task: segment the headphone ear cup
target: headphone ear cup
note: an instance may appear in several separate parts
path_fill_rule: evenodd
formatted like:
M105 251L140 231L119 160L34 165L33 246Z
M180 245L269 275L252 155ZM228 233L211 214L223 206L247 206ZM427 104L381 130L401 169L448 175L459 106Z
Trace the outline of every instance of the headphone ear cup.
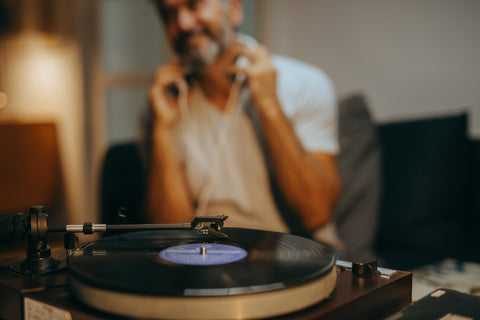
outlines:
M237 40L241 43L245 45L250 48L254 48L258 46L258 43L256 39L252 37L245 34L239 33L237 35Z
M187 73L185 77L185 79L187 83L188 87L192 87L195 80L195 78L194 74L190 73Z
M250 64L250 60L246 57L244 56L240 56L236 58L235 65L242 68L247 66ZM244 72L240 71L241 72L237 72L234 79L235 82L244 82L246 79L246 75Z
M250 63L250 59L244 56L240 56L236 58L235 65L238 67L245 67L249 65Z

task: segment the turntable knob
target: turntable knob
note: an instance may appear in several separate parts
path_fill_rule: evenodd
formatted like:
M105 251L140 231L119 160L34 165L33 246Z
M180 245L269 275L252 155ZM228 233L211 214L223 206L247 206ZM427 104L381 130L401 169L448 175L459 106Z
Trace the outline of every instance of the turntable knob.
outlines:
M353 275L360 277L367 277L373 275L377 272L377 262L375 259L374 261L364 262L353 262L352 265L352 271Z

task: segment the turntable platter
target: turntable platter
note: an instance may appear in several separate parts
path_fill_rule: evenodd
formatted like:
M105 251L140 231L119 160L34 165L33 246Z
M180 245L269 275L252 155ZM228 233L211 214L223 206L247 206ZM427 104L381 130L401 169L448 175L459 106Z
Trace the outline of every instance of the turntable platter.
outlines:
M247 319L269 317L299 310L312 305L328 297L335 287L336 271L334 254L328 246L308 239L288 234L247 229L223 228L224 232L230 236L226 240L210 236L199 237L194 230L138 232L110 237L95 241L75 251L69 256L70 284L75 296L89 306L108 312L130 317L161 319Z

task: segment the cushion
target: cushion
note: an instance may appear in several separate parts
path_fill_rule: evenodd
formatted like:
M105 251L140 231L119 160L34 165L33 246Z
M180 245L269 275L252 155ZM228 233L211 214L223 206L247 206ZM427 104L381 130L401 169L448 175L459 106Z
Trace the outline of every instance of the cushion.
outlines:
M472 230L472 234L474 234L474 240L478 248L480 248L480 232L477 231L480 225L480 140L471 140L471 148L472 156L471 160L472 168L472 185L471 208L471 212L473 223L469 225L475 230ZM479 255L477 253L477 258L480 259Z
M470 179L470 186L469 184L470 191L468 194L469 198L467 203L468 207L468 231L467 244L465 247L462 258L468 261L480 262L480 233L478 229L480 225L480 140L476 139L472 139L470 142L470 161L471 169L469 173Z
M380 151L376 128L371 118L367 105L366 99L360 94L355 94L340 100L339 107L339 134L340 152L338 156L338 168L342 184L342 194L336 209L336 219L339 235L346 247L346 258L356 260L364 260L376 258L373 250L376 229L378 222L381 181L380 176Z
M468 160L467 119L466 114L461 115L385 124L378 127L382 151L383 192L381 207L382 212L377 243L379 252L392 267L402 269L418 266L448 257L456 257L465 240L466 202L468 187Z
M127 219L126 223L138 223L142 222L142 213L144 196L146 189L146 179L144 166L140 152L136 143L124 143L111 146L108 150L103 163L101 177L101 207L103 223L112 224L117 223L117 213L120 207L126 211Z

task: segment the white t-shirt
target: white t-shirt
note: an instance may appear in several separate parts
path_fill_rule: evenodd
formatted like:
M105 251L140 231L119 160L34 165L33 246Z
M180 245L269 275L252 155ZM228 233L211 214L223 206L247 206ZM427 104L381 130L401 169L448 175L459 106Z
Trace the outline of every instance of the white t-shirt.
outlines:
M335 92L332 83L326 74L321 70L315 67L293 59L279 56L273 56L273 63L277 71L277 94L285 114L292 124L296 134L305 149L309 151L317 151L335 154L339 152L338 137L337 102Z
M245 110L255 111L255 107L248 105L248 92L241 100L238 112L222 112L209 101L198 86L194 86L187 115L183 114L176 131L180 155L186 166L187 179L195 201L199 201L196 215L211 215L224 214L229 216L226 225L230 227L241 227L285 232L289 230L280 214L272 194L265 152L258 137L259 121ZM333 86L325 73L314 67L292 59L275 56L272 61L277 71L277 93L282 107L300 141L305 149L311 151L319 151L334 154L338 153L336 101Z

